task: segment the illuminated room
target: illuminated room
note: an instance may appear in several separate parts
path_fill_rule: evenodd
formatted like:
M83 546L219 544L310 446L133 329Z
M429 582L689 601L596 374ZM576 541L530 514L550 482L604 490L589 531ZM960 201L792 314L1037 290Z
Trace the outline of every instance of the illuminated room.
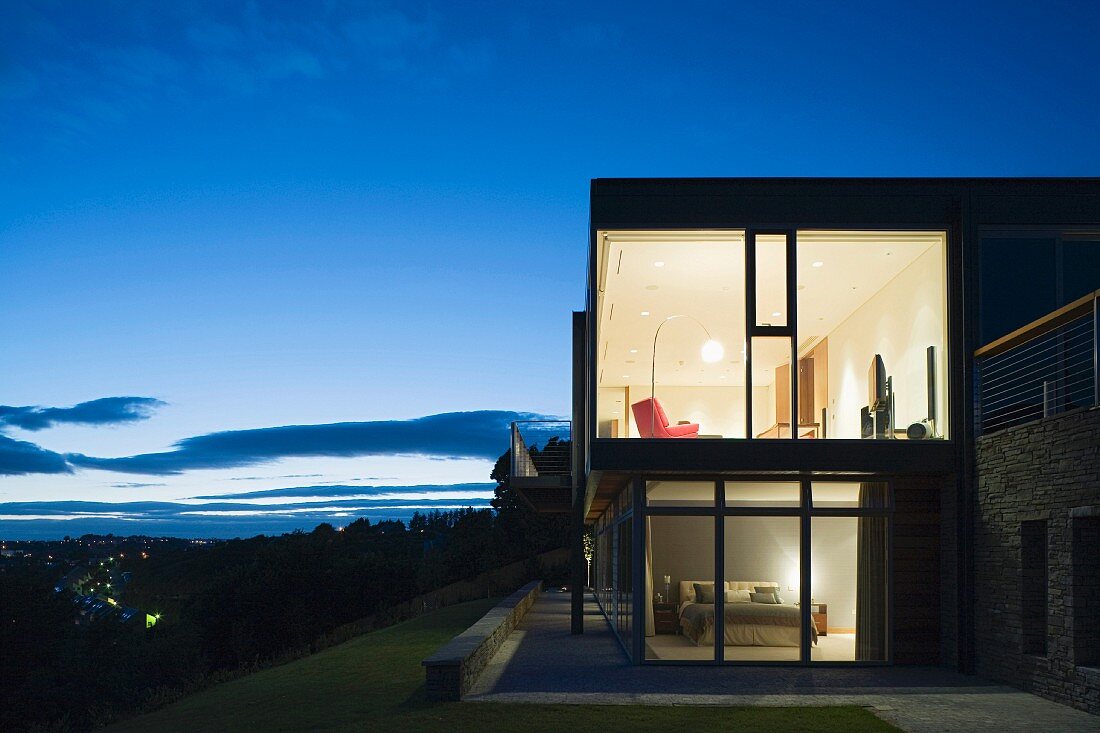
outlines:
M698 439L941 439L947 437L945 235L942 231L798 231L790 243L786 234L750 234L746 230L598 231L596 244L597 438ZM794 326L796 350L789 336L747 338L750 302L755 314L754 331ZM796 361L797 405L791 406L792 361ZM746 262L753 261L754 283L746 282ZM748 379L745 366L751 359L752 373Z

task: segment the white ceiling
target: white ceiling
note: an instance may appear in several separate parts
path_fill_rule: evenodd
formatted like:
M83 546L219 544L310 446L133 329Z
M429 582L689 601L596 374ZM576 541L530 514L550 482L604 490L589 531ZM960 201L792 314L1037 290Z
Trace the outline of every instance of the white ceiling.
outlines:
M698 320L725 349L725 358L717 363L704 363L699 352L708 335L689 318L672 320L661 329L656 362L658 385L744 385L744 231L601 232L598 266L599 386L608 387L649 383L654 336L659 326L672 315L686 315ZM938 232L865 232L799 231L798 235L798 337L801 343L827 335L933 245L942 244L944 235ZM782 245L758 243L758 320L779 325L786 324ZM784 339L767 339L754 343L754 385L770 384L776 366L788 361L789 348Z

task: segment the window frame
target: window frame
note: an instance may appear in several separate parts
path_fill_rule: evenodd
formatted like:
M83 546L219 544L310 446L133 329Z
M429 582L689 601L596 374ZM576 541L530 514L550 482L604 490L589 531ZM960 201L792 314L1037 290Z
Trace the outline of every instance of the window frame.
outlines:
M645 588L645 568L640 559L645 556L645 519L653 516L714 517L715 582L725 577L725 518L733 516L784 517L799 517L800 554L799 599L801 611L801 641L798 660L750 661L724 659L723 634L715 633L713 660L663 660L645 658L645 627L635 622L632 628L632 655L635 664L678 665L834 667L871 666L890 666L894 664L894 546L895 518L894 481L892 476L859 474L830 474L826 476L803 472L796 475L758 474L707 474L691 475L658 473L634 474L628 484L633 487L634 501L631 516L637 520L633 532L635 543L633 589ZM811 658L811 636L808 625L811 621L811 520L815 517L867 517L885 517L887 522L886 583L886 659L873 661L816 661ZM812 484L873 482L886 484L887 500L885 507L812 508ZM725 506L725 483L796 483L800 484L800 503L798 507ZM714 482L714 506L675 507L671 506L648 507L645 502L646 482L659 480ZM634 592L634 619L644 618L646 598L643 593ZM715 618L724 618L724 595L716 594Z

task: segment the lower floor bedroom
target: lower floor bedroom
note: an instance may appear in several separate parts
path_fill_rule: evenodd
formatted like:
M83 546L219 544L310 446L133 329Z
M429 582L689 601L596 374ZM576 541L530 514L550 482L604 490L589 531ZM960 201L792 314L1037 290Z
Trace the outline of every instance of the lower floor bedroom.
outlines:
M634 663L686 663L887 664L895 662L894 526L896 521L893 482L879 477L778 480L633 477L605 507L594 525L591 559L592 580L598 602ZM929 548L928 563L938 564L935 546Z

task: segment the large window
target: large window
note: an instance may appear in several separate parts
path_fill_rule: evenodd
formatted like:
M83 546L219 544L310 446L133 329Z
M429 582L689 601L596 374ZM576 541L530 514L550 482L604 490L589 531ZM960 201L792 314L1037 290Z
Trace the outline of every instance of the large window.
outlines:
M723 653L727 661L796 661L800 659L803 621L799 599L801 545L800 540L801 522L799 516L726 516L724 520L724 568L725 588Z
M889 660L889 560L891 503L888 483L877 481L715 481L651 480L644 482L647 498L642 519L645 553L641 571L645 581L644 628L634 630L643 637L646 660L692 662L839 662L884 663Z
M600 235L599 285L596 306L598 323L597 436L606 438L691 436L737 438L746 437L744 357L745 323L745 281L744 231L724 232L611 232ZM654 410L652 398L660 405Z
M652 589L646 602L645 658L649 660L706 661L715 659L714 633L715 549L714 517L690 516L652 516L645 519L647 547L645 562L646 586Z
M879 482L813 482L812 489L810 603L810 610L818 635L818 642L812 650L812 659L822 661L885 662L888 657L888 565L889 497L887 484Z
M596 322L596 438L922 439L947 437L946 234L934 231L609 231L597 233Z
M985 233L980 240L980 327L982 345L991 342L1071 302L1100 288L1100 235L1093 231L1038 231L1034 229Z

